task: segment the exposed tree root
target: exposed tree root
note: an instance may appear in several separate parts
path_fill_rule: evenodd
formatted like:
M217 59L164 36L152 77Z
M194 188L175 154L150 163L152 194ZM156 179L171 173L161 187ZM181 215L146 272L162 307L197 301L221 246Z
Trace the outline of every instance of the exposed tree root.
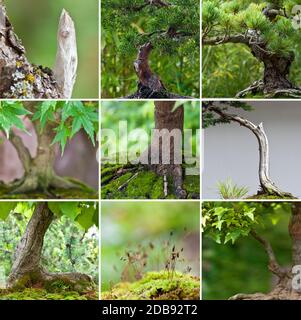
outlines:
M54 174L47 182L45 185L45 179L40 179L42 178L38 176L30 175L26 176L21 179L14 182L7 186L10 194L17 194L28 193L37 191L41 191L48 196L53 197L57 197L52 193L52 189L73 189L84 190L94 192L94 190L87 185L82 182L75 179L64 177L64 178Z
M271 292L267 294L260 293L248 294L237 294L229 298L229 300L301 300L301 294L297 292L290 291L284 288L278 287Z
M255 81L255 82L245 89L236 94L236 98L243 98L250 94L251 95L255 95L257 94L264 95L265 98L300 98L301 96L301 89L299 88L286 88L280 89L282 88L271 90L273 91L267 91L264 84L263 80L258 80L260 81Z

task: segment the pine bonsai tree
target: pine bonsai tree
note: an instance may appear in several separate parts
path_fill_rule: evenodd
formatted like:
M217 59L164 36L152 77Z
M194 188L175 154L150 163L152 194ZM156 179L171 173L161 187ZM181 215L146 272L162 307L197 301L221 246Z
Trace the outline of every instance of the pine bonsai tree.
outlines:
M255 239L265 251L267 255L268 269L275 275L277 280L272 291L266 294L262 293L248 294L237 294L229 299L234 300L301 300L300 281L300 275L294 271L294 267L301 265L301 202L204 202L202 210L202 222L204 234L212 239L217 243L222 245L231 242L235 244L238 239L245 237L250 237ZM288 228L288 232L292 242L291 246L292 252L291 266L287 268L280 264L269 240L262 236L263 229L271 224L275 226L276 221L280 221L282 212L290 216L290 220ZM299 288L293 283L299 282ZM250 265L250 271L252 271L252 265Z
M263 127L263 124L256 125L250 121L236 114L228 112L228 109L235 108L241 108L244 110L248 111L252 110L251 106L245 103L237 101L228 101L218 102L208 101L203 103L202 107L203 117L203 128L208 128L208 127L224 123L228 123L232 122L237 123L241 126L250 130L255 136L258 142L259 150L259 166L258 170L260 186L261 190L257 191L259 196L274 196L282 198L292 197L291 193L284 192L276 186L270 177L269 170L269 146L268 139Z
M298 48L297 46L300 41L300 32L295 28L292 20L294 16L293 6L300 3L297 1L288 0L254 1L247 1L229 0L225 1L215 0L203 0L203 35L202 42L204 46L214 46L227 44L242 45L246 46L251 54L262 64L264 69L262 77L256 81L247 88L236 94L238 98L256 94L263 95L266 97L291 97L296 98L301 96L301 89L289 79L292 65ZM242 60L235 63L243 64Z
M153 51L153 61L156 61L157 70L161 72L168 66L162 65L158 67L160 63L160 56L175 56L179 59L174 59L170 58L170 63L174 63L171 68L177 72L184 72L184 65L188 65L191 68L198 68L199 54L199 1L193 0L172 0L168 1L154 0L107 0L102 2L102 23L104 34L108 33L109 37L114 37L118 38L117 44L119 52L122 56L128 57L137 54L136 60L132 62L138 78L138 88L136 93L129 95L128 98L176 98L181 97L181 92L174 94L169 92L169 84L163 79L153 72L150 60L150 55ZM106 55L103 49L104 61L103 65L106 65ZM182 78L189 76L185 74L180 74ZM111 67L107 72L113 72ZM114 75L122 78L124 75ZM194 82L199 82L197 77Z
M85 102L75 101L71 102L61 101L28 102L6 101L0 102L0 129L14 146L22 163L24 171L24 175L21 180L15 181L11 184L6 186L11 193L27 193L35 191L43 191L47 196L56 197L55 188L66 189L72 188L89 190L89 192L93 191L82 183L66 178L59 177L54 170L54 163L56 155L56 145L60 145L63 154L68 139L70 139L78 132L82 129L86 132L94 145L95 143L95 135L98 130L98 104L93 102ZM26 128L22 116L25 117L31 121L36 133L38 145L35 158L32 156L22 140L13 130L14 127L26 132Z
M14 250L13 262L10 274L7 280L7 289L12 290L18 290L36 286L41 287L51 287L51 284L59 281L72 290L86 291L93 290L95 286L90 276L82 273L73 272L67 273L50 273L42 266L42 253L45 234L53 221L63 216L66 216L76 223L78 223L83 229L87 231L93 226L98 226L98 214L99 216L98 204L92 202L88 203L84 202L38 202L34 203L28 202L0 202L0 219L5 221L12 212L16 212L30 218L25 231L19 243Z

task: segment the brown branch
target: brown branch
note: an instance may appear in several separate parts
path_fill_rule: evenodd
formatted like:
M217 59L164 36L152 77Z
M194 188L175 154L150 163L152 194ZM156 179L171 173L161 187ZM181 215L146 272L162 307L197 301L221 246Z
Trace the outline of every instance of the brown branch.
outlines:
M248 37L244 35L241 34L237 35L232 35L228 36L226 35L222 37L220 36L209 38L207 39L203 38L202 41L203 45L218 45L228 43L240 43L249 45L249 41L250 41L249 37Z
M17 152L19 158L22 163L23 167L25 171L25 175L29 173L31 166L32 158L29 151L25 145L20 137L11 132L10 134L10 138L9 140L15 148Z
M281 267L277 261L275 254L271 245L270 242L257 234L256 231L252 230L250 233L257 241L261 243L261 244L264 248L268 256L269 261L269 265L268 266L270 271L272 272L280 278L282 278L287 275L287 273L285 269Z

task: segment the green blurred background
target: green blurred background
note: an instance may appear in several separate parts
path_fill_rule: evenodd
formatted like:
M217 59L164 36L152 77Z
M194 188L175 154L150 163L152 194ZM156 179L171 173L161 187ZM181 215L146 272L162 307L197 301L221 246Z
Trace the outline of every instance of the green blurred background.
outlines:
M268 269L268 261L267 256L262 246L252 237L239 239L234 245L230 244L218 244L204 235L202 244L203 248L202 276L203 294L203 299L226 299L238 293L244 293L249 294L258 292L267 293L271 290L276 280ZM279 220L277 225L269 224L260 234L270 241L280 264L287 267L291 262L291 241L288 234L288 224L290 212L281 212L278 217Z
M77 41L79 61L77 79L73 94L73 98L98 98L98 91L99 83L98 76L99 72L98 67L99 63L98 50L99 37L98 36L98 0L46 0L42 1L36 0L6 0L5 3L7 7L8 15L14 27L17 34L21 39L26 49L28 59L34 64L46 66L52 68L55 62L57 46L56 38L59 19L62 9L65 8L70 14L75 23L77 36Z
M154 111L154 101L118 101L120 102L112 101L106 101L101 103L101 125L102 129L112 129L115 133L117 140L116 142L119 146L119 121L127 121L128 132L140 128L146 130L150 138L151 130L155 128ZM200 129L200 103L195 101L184 102L184 129L192 129L192 139L189 141L192 147L193 157L196 153L197 141L196 129ZM136 141L129 141L128 147L136 143ZM145 148L147 147L150 141L145 141ZM101 153L105 153L108 151L103 148ZM122 146L126 146L126 143L121 142ZM126 148L122 150L117 150L120 152L125 151Z
M101 256L102 280L102 290L107 290L113 285L121 281L121 275L124 268L125 264L120 258L125 255L126 250L136 250L140 244L148 248L150 241L154 246L154 250L149 249L148 265L145 271L158 271L164 269L166 256L163 250L163 242L170 239L170 242L175 244L177 249L184 248L183 255L185 261L179 263L175 269L182 272L188 267L192 268L190 274L199 275L200 262L200 222L199 218L200 206L197 202L107 202L102 204L102 252ZM173 233L172 237L169 236L172 231Z

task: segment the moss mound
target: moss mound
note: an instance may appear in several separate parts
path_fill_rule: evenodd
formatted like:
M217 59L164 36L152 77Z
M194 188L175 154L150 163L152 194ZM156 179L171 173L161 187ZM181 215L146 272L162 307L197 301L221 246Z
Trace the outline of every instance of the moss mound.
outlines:
M27 288L23 290L12 291L8 290L0 290L0 300L98 300L98 296L97 292L93 291L84 293L80 293L76 291L61 290L53 291L55 292L50 292L45 289L39 288Z
M160 272L149 272L140 280L133 283L123 282L116 285L110 291L102 293L102 299L105 300L200 300L200 285L199 278L177 272L172 273L165 271Z
M105 165L104 165L101 172L102 182L101 195L103 199L162 199L166 198L171 199L175 199L176 197L174 193L172 180L170 180L168 184L168 196L164 197L164 186L163 177L157 175L153 172L142 168L138 166ZM185 176L183 186L187 193L187 199L197 199L200 195L200 176Z

